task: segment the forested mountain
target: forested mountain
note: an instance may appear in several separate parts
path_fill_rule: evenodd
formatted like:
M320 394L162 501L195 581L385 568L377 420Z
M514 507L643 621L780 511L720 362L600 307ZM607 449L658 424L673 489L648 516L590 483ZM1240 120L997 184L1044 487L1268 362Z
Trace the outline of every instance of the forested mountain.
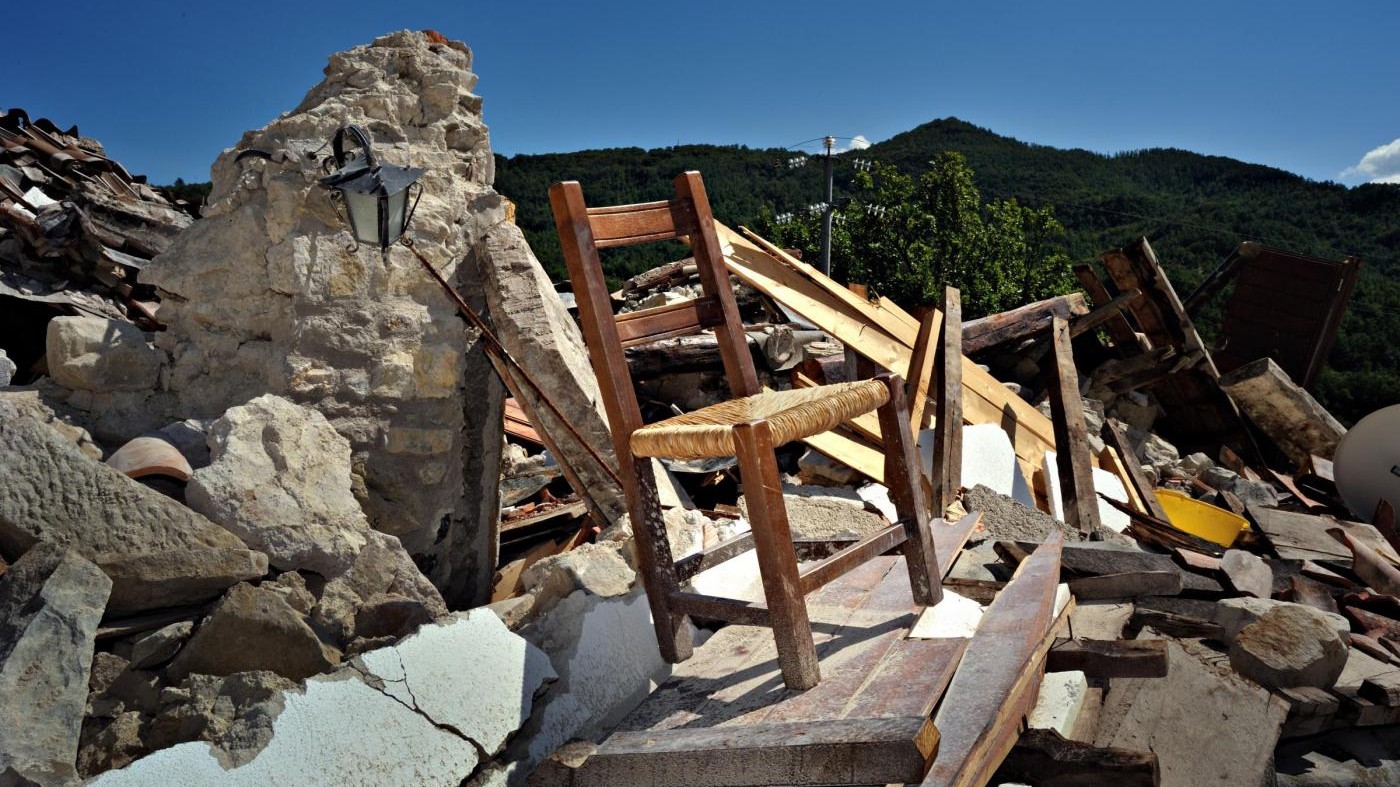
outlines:
M1366 185L1352 188L1308 180L1277 169L1173 149L1156 149L1108 155L1027 144L951 118L936 120L844 158L875 159L917 174L942 150L962 152L975 174L977 186L988 199L1013 197L1032 208L1051 205L1067 230L1066 249L1074 261L1091 261L1100 252L1146 234L1183 297L1242 240L1253 239L1290 250L1335 259L1354 253L1365 259L1361 278L1317 394L1340 417L1349 422L1381 406L1400 401L1400 186ZM613 204L668 198L671 178L688 168L702 171L717 218L729 224L752 224L766 205L776 212L798 212L821 199L820 164L789 169L790 152L730 146L684 146L651 150L630 148L497 158L496 188L517 203L517 221L553 278L563 279L564 271L546 192L551 182L578 179L590 204ZM676 255L677 249L650 252L645 248L604 252L609 276L619 280ZM838 168L837 197L853 177L848 161ZM1201 328L1209 336L1216 316L1208 311Z

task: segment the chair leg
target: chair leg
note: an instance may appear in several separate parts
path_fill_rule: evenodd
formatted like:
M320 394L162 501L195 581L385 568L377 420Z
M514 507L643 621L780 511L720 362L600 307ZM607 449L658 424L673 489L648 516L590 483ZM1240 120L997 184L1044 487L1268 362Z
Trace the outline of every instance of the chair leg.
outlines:
M679 590L679 583L660 505L653 468L649 458L632 457L632 473L624 473L628 505L636 546L638 569L646 591L661 654L668 663L680 663L690 658L693 652L693 643L686 617L671 610L671 595Z
M928 504L923 492L918 456L910 432L909 411L906 405L903 382L897 375L885 374L877 378L887 386L890 400L878 410L881 433L886 448L886 482L900 519L905 525L908 538L901 547L905 556L915 603L926 606L937 604L942 598L940 570L930 528Z
M734 436L744 494L753 531L754 544L777 649L780 668L787 688L797 690L810 689L820 681L820 671L808 617L783 497L770 426L765 420L734 426Z

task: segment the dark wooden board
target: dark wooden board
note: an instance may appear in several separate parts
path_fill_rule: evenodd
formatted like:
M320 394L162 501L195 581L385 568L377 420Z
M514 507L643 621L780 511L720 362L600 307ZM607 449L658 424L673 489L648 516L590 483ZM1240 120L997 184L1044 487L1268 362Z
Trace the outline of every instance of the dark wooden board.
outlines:
M618 730L586 758L567 769L567 780L553 782L580 785L860 784L919 781L930 763L937 734L929 715L954 674L968 640L905 640L917 612L903 558L880 557L860 566L812 594L807 601L823 679L815 688L799 692L784 687L771 634L764 628L733 625L720 630L618 726ZM934 523L945 531L969 531L977 520L973 515L960 527Z
M940 750L923 784L929 787L973 787L985 784L1016 740L1024 716L1033 700L1039 683L1040 649L1050 645L1045 639L1053 618L1062 538L1057 532L1019 567L1013 579L988 608L964 655L963 664L949 685L934 721L940 732Z

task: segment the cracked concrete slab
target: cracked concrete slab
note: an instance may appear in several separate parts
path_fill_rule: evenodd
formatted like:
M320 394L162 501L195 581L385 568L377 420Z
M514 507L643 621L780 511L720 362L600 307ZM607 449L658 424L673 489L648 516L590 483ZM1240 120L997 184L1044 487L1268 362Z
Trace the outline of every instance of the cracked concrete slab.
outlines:
M121 787L156 784L270 785L289 784L335 787L394 784L457 785L471 776L483 760L503 748L507 738L527 719L537 690L555 675L544 653L509 631L494 614L478 608L426 627L395 645L370 652L334 674L310 679L303 690L283 693L285 707L273 723L272 737L266 747L243 765L231 768L227 754L205 742L184 743L149 755L120 770L106 772L89 783L103 787Z

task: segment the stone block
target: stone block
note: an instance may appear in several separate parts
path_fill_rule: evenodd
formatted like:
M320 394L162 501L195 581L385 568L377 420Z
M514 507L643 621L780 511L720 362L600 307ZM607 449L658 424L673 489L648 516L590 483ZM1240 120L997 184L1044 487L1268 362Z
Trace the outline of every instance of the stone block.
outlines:
M155 387L164 355L148 344L147 335L130 322L85 316L59 316L49 321L46 336L46 353L50 375L62 386L75 390L102 391L149 391Z
M1214 622L1221 626L1226 643L1231 643L1243 628L1255 622L1266 613L1281 606L1296 605L1292 602L1265 598L1256 598L1247 596L1220 600L1216 605ZM1342 615L1318 611L1343 639L1350 632L1350 624Z
M1330 459L1346 429L1305 390L1296 384L1271 358L1260 358L1221 377L1220 384L1255 424L1296 462L1301 464L1310 453Z
M112 583L97 567L74 551L52 544L39 544L17 560L0 579L0 782L46 787L71 784L76 780L75 763L87 696L96 632Z
M236 536L175 501L82 454L73 443L14 403L0 398L0 467L6 468L7 478L0 486L0 552L13 558L40 540L66 544L103 568L114 582L107 612L120 613L206 601L239 581L261 577L267 570L266 556L248 549Z
M1348 659L1348 645L1324 612L1299 604L1289 604L1271 609L1241 630L1230 647L1230 664L1241 674L1267 687L1284 688L1307 686L1327 688L1333 685L1341 675Z

